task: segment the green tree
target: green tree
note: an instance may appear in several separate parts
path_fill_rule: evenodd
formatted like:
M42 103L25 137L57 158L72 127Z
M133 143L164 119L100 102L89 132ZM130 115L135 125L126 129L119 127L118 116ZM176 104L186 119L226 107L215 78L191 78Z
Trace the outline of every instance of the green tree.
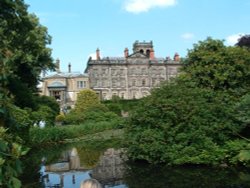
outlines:
M51 41L51 37L48 35L46 27L42 26L36 16L27 12L27 6L23 0L2 0L0 3L1 10L0 15L0 69L5 69L8 73L8 89L13 97L14 95L15 104L21 107L34 107L33 95L36 91L36 86L39 80L39 76L43 70L52 69L54 65L51 58L51 50L47 46Z
M233 164L242 163L246 165L250 163L248 138L243 139L242 133L248 128L249 114L249 98L243 96L250 92L250 53L246 48L234 47L226 47L222 41L209 38L196 44L193 49L189 50L182 72L178 78L167 83L152 92L152 95L142 100L141 104L137 106L137 110L131 114L130 120L126 132L126 138L128 146L128 155L133 159L139 159L146 160L152 163L166 163L171 165L190 164L217 164L226 162Z
M191 80L195 83L197 87L208 88L215 90L232 90L236 91L236 88L240 94L244 93L250 84L250 54L248 50L243 48L237 47L228 47L224 45L223 41L219 40L215 40L211 38L207 38L205 41L201 41L197 44L194 44L193 49L189 50L187 57L184 62L185 65L183 70L186 78Z
M38 110L31 113L31 117L33 124L39 125L40 122L43 121L46 123L46 126L53 126L55 121L55 118L57 114L55 114L53 110L48 106L44 105L41 105Z
M232 116L231 110L232 104L228 104L227 101L223 101L224 97L210 90L202 88L192 87L188 84L184 83L169 83L159 88L154 90L151 96L145 98L139 106L135 113L132 114L126 132L126 138L128 146L128 154L133 159L140 159L149 161L151 163L165 163L173 165L188 164L218 164L226 160L223 155L224 151L222 148L225 142L235 137L244 127L239 125Z
M87 110L89 108L94 106L98 106L101 105L100 101L97 95L94 90L89 89L85 89L83 90L82 90L78 93L76 102L75 107L75 111L78 112L83 112Z
M1 0L0 3L0 72L0 187L12 187L16 188L21 187L21 183L18 177L22 170L21 166L20 157L26 154L27 150L22 145L24 143L18 134L23 134L23 130L28 131L26 119L28 114L20 108L28 107L33 108L35 107L34 98L34 93L36 93L36 86L39 80L40 73L44 70L53 69L54 65L51 58L51 51L47 46L50 42L51 39L47 32L47 28L41 25L40 24L37 17L28 13L27 6L23 0ZM13 103L18 106L19 107L13 107Z
M250 35L248 34L249 35L245 35L241 37L240 38L237 43L236 45L242 47L246 47L250 48Z

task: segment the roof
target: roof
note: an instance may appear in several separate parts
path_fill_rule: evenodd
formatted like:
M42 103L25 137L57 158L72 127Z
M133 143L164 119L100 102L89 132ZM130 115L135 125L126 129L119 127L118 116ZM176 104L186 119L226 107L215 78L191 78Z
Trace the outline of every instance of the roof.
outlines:
M63 88L67 86L62 83L57 81L54 82L52 82L52 83L47 86L49 87L51 87L56 88L54 87L59 88Z
M58 72L56 73L55 73L48 75L44 77L43 78L43 79L54 78L69 78L84 77L88 77L88 76L87 74L83 74L79 72L69 72L71 73L67 72Z

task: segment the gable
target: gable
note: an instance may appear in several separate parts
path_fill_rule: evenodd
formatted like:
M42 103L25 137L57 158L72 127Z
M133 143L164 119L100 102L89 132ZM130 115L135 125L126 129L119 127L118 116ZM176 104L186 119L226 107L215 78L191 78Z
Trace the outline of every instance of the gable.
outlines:
M139 52L136 52L128 56L128 58L147 58L148 60L148 57L146 55Z

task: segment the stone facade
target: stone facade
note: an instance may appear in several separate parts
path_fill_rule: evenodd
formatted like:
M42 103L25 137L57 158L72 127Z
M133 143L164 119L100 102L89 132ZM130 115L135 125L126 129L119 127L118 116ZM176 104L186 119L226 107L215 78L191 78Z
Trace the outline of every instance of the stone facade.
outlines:
M99 49L96 50L96 59L90 58L87 63L87 67L85 70L89 77L90 88L96 91L100 96L103 100L110 99L114 96L118 96L124 99L137 99L141 98L150 94L150 90L155 87L159 86L162 81L168 80L172 77L175 77L178 73L179 66L181 67L179 55L175 54L173 61L169 58L156 58L154 55L153 42L140 42L136 41L133 46L133 52L130 56L127 48L125 48L124 53L124 57L117 57L113 58L109 57L101 58Z
M61 108L68 106L72 106L74 105L77 98L77 92L78 94L80 90L87 88L89 88L89 79L87 75L75 72L71 72L71 68L69 64L69 71L67 72L61 72L58 68L56 73L52 74L48 76L44 76L42 79L42 87L40 88L41 94L42 95L50 96L55 97L55 98L60 104ZM59 68L59 60L57 60L57 65Z

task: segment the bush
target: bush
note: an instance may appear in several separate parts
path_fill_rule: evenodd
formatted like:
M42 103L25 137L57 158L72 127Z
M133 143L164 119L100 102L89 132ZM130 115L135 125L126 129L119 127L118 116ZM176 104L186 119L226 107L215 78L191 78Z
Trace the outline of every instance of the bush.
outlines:
M120 128L121 125L123 125L123 121L117 121L88 122L83 124L77 125L60 126L52 127L46 127L42 129L35 127L31 128L29 134L30 132L30 145L33 147L39 147L42 145L54 144L64 140L67 139L72 139L80 137L88 134L92 134L100 132L107 130Z
M78 125L84 122L85 121L85 117L84 113L78 112L74 111L76 110L72 110L67 114L65 116L64 123L67 124L69 124Z
M55 119L56 122L63 122L65 119L65 115L61 113L62 114L57 115Z
M166 163L171 165L192 164L218 164L224 161L224 151L222 148L226 141L236 138L236 133L238 133L245 127L233 118L232 104L226 100L223 93L217 93L207 89L195 88L190 87L190 83L169 83L159 88L154 90L151 95L143 100L136 111L132 115L126 129L126 137L128 148L128 155L134 160L139 159L146 160L151 163Z

